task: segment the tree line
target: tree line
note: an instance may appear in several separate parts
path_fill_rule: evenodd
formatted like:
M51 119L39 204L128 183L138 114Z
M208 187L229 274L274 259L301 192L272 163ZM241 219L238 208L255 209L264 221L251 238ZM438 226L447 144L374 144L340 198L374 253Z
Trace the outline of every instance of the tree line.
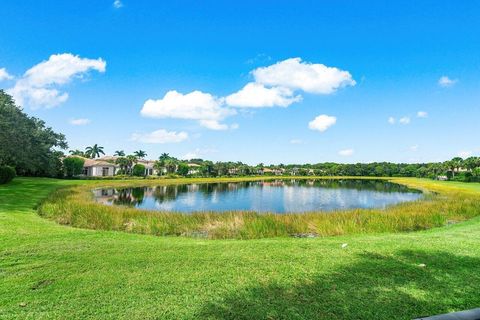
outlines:
M444 162L408 164L404 163L377 162L373 163L342 164L329 162L325 163L309 164L250 165L240 162L217 162L201 159L180 160L164 152L154 163L155 170L160 175L200 176L207 177L262 175L279 175L352 176L395 177L399 176L449 179L461 181L480 181L480 157L471 157L464 159L457 157ZM83 168L83 161L65 160L69 158L64 152L68 147L64 134L55 132L40 119L26 115L20 107L16 106L11 96L0 90L0 167L5 168L4 177L11 177L13 168L17 175L28 176L62 177L77 175ZM113 161L120 169L117 173L127 175L145 175L145 169L140 160L144 159L147 155L146 151L140 150L128 155L122 150L118 150L113 154L117 157ZM73 150L69 152L70 156L77 156L94 159L105 155L104 148L96 144L85 149L85 151Z

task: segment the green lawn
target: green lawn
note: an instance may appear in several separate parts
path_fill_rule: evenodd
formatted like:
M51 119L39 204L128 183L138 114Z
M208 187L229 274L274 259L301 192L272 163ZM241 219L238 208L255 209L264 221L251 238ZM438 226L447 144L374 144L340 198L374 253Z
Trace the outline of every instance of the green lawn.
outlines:
M0 189L0 319L124 319L410 319L417 316L448 312L480 306L480 218L440 228L415 233L361 235L307 239L279 238L255 240L204 240L175 237L159 237L118 232L86 230L65 227L39 217L33 207L58 186L91 182L20 178ZM442 188L480 192L480 184L435 182Z

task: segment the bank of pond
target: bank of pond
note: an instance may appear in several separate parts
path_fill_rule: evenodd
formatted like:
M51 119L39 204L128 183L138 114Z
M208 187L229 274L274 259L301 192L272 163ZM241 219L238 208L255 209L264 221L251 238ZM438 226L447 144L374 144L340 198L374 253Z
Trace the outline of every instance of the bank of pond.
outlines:
M58 190L39 206L40 215L63 224L84 228L121 231L168 236L186 236L216 239L221 238L238 238L242 239L285 236L302 236L315 237L358 233L414 231L451 224L477 215L480 210L480 199L477 194L459 191L438 182L407 178L385 179L326 179L322 178L288 179L244 179L182 179L149 183L139 181L105 182L96 185L88 184Z

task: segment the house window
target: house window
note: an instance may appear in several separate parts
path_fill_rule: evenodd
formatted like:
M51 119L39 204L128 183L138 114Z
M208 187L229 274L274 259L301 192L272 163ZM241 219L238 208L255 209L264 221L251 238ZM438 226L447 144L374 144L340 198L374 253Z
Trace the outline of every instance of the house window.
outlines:
M102 170L102 176L108 176L109 174L109 167L103 167Z
M83 170L82 174L86 176L88 176L88 167L84 167Z

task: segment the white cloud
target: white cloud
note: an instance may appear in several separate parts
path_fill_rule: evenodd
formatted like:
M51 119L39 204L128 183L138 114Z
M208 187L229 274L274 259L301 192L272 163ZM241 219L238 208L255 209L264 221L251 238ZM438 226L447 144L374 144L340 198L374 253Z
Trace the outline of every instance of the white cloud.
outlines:
M344 71L334 67L328 67L322 64L314 64L306 62L302 62L301 58L292 58L278 62L273 65L256 69L252 71L254 77L256 82L269 86L288 88L294 90L302 90L309 93L320 94L329 94L333 93L338 89L347 86L354 86L356 83L348 71Z
M113 3L113 6L117 9L118 9L122 7L123 7L123 3L119 0L115 0Z
M136 133L132 134L131 139L132 141L136 141L144 143L158 144L173 143L178 143L188 139L188 133L183 131L179 132L173 131L168 131L164 129L160 129L149 133L142 133L144 134Z
M428 113L424 111L418 111L417 113L417 117L420 118L426 118L428 117Z
M405 125L409 124L411 121L412 120L408 117L406 116L404 117L403 117L399 119L399 123Z
M71 122L69 123L76 126L80 126L89 124L91 121L90 119L84 118L79 118L77 119L72 119L68 122Z
M356 84L349 72L326 66L322 64L315 64L304 62L299 58L291 58L266 67L258 68L251 72L255 81L246 84L242 89L223 98L196 90L185 95L174 90L167 92L163 98L155 100L150 98L145 102L141 110L141 114L146 117L185 119L196 120L203 127L214 130L238 129L238 124L229 125L222 123L226 118L237 114L237 108L242 108L240 112L245 112L246 108L285 107L302 100L302 96L295 91L300 90L316 94L330 94L342 87Z
M223 99L215 97L210 94L199 91L194 91L187 94L183 94L173 90L166 93L162 99L155 100L150 99L145 102L141 110L141 114L146 117L159 118L171 118L197 120L203 126L210 129L219 130L226 130L228 126L219 122L230 116L236 114L235 110L223 107Z
M354 154L354 150L352 149L343 149L345 150L340 150L338 153L339 155L344 156L352 156Z
M236 107L276 107L274 106L286 107L295 102L301 101L301 96L295 96L291 89L280 87L267 88L263 84L251 82L249 83L243 88L237 92L227 96L225 100L228 105Z
M317 130L321 132L323 132L327 130L327 129L335 124L337 119L333 116L323 115L318 115L314 120L310 121L308 127L312 130Z
M420 145L413 145L409 147L410 151L415 152L418 150L419 146Z
M393 117L389 117L387 121L388 121L388 123L393 125L394 124L396 123L396 119Z
M194 159L203 158L208 155L213 153L217 153L219 151L215 149L204 149L196 148L195 150L187 153L180 158L187 160Z
M465 151L460 151L458 154L459 157L463 158L467 158L471 156L472 156L473 152L472 154L472 151L468 151L464 150Z
M94 59L81 58L69 53L51 55L49 59L38 64L27 70L23 76L15 82L15 86L8 91L20 105L29 104L32 108L47 107L54 107L64 102L68 99L68 93L57 90L56 87L64 85L70 82L74 79L84 78L87 73L91 70L95 70L99 72L105 72L106 62L100 58Z
M9 80L13 79L14 77L7 72L6 68L0 68L0 81Z
M454 85L458 82L458 79L451 79L447 76L441 76L438 81L438 85L442 87L450 87Z
M305 142L303 140L299 139L291 139L290 142L290 144L304 144Z

